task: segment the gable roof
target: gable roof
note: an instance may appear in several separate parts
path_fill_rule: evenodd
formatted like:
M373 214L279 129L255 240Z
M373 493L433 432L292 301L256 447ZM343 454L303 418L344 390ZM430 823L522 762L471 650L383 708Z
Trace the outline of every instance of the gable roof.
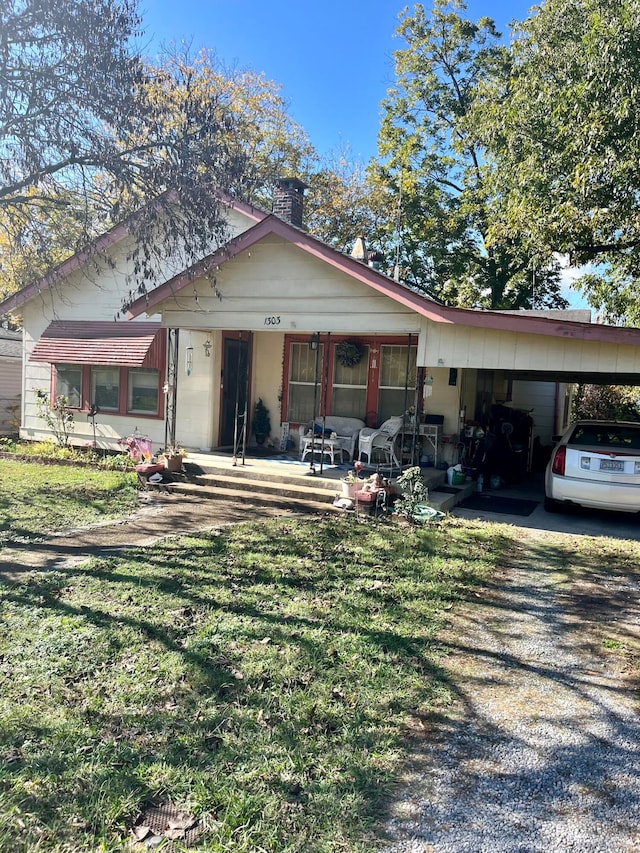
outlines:
M486 311L445 306L349 256L272 214L267 214L262 220L227 243L220 249L133 302L129 307L129 317L134 318L146 312L154 312L162 302L176 295L196 279L205 276L211 271L244 252L269 235L277 235L311 256L317 258L352 278L365 284L434 323L452 324L489 329L551 336L569 339L640 345L640 329L570 321L554 317L541 317L519 312Z
M52 287L55 283L79 269L92 258L110 249L130 234L130 225L131 217L123 222L116 225L102 235L92 244L80 250L52 269L41 278L36 280L0 302L0 316L19 310L29 300ZM222 193L217 192L224 206L238 210L256 223L269 214L252 205Z

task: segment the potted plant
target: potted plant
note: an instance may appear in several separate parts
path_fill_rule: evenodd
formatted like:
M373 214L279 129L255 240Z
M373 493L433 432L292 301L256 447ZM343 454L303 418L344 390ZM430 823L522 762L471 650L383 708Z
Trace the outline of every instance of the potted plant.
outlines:
M356 461L352 470L343 478L341 480L342 496L353 499L356 491L363 487L364 481L360 476L363 467L362 462Z
M165 448L159 456L159 457L164 463L167 470L174 473L179 472L182 470L183 461L186 455L184 448L176 445L170 445Z
M399 499L395 502L395 510L398 516L405 518L411 524L423 519L422 508L426 507L429 497L421 469L416 466L405 470L396 482L401 490Z
M259 398L254 407L252 426L252 430L255 436L256 442L260 447L271 434L271 426L269 410L262 401L262 398Z

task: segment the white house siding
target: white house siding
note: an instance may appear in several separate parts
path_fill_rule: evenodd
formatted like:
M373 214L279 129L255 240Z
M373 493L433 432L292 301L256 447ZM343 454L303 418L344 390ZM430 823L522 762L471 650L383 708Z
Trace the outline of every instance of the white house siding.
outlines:
M163 306L163 325L181 329L180 358L184 357L186 329L219 331L231 329L254 331L250 398L253 403L260 396L270 411L273 441L278 441L280 435L281 393L285 333L340 332L350 334L418 334L419 320L415 313L276 236L271 236L221 266L216 272L216 294L207 279L195 280L192 286L183 289L175 300L167 299ZM186 412L198 411L201 418L205 408L191 395L192 381L184 379L181 368L178 409L179 423L176 435L188 446L203 446L194 433L181 425ZM220 397L219 378L222 338L220 334L214 338L213 361L216 365L211 380L213 391L208 410L211 414L209 446L217 445ZM190 444L186 436L193 436Z
M223 299L218 298L206 279L195 280L192 287L184 288L175 300L168 298L163 304L163 323L168 326L195 328L232 329L301 333L317 331L324 332L417 334L421 323L416 313L375 291L275 235L271 235L226 263L216 273L216 287Z
M25 358L25 388L21 436L37 440L50 435L36 407L35 389L51 389L51 364L28 361L34 346L52 320L114 320L128 296L131 284L127 277L132 272L131 265L124 260L132 242L125 239L115 244L110 253L116 263L115 270L103 262L71 273L68 277L25 304L23 310ZM207 448L211 446L213 396L213 358L202 360L204 336L194 334L194 371L187 382L184 367L185 332L180 337L179 397L176 439L190 447ZM116 449L118 438L136 429L151 438L155 451L164 445L165 420L100 413L96 419L96 438L99 447ZM77 413L72 441L80 445L93 440L93 430L84 413ZM229 212L229 234L234 236L252 225L254 221L232 208ZM144 322L161 319L154 315L133 321L122 318L121 322ZM179 268L167 268L165 278L183 269L182 263Z
M190 331L182 329L179 334L178 357L176 424L175 442L188 448L206 450L212 446L211 440L214 380L215 370L220 368L218 351L212 345L211 354L208 358L205 353L204 344L212 336L200 331ZM188 377L186 373L186 351L189 346L193 347L193 369ZM161 430L164 437L164 422L161 422Z
M64 288L64 299L57 289L25 304L23 313L25 358L24 367L24 392L21 436L33 440L45 439L50 433L38 412L35 393L37 389L51 390L52 366L48 363L30 361L29 357L37 341L53 319L79 320L114 320L114 306L118 306L124 294L121 286L123 282L119 276L113 276L112 281L118 292L115 296L109 289L76 273L69 288ZM137 417L101 413L96 419L96 439L99 447L116 449L118 437L131 433L136 427L151 438L155 446L161 446L164 439L164 421ZM93 441L93 429L85 414L77 413L74 419L73 443L80 445Z
M280 419L281 405L280 398L283 390L280 385L282 374L284 339L284 334L275 332L262 332L254 335L253 350L253 368L251 380L251 398L254 403L260 396L269 410L272 430L271 437L275 442L279 441L280 433ZM252 437L249 433L248 438L249 444L253 441Z
M7 434L15 430L14 420L20 417L21 382L21 359L13 357L0 357L0 434Z
M575 371L605 373L640 373L640 347L627 346L620 344L592 341L572 340L562 337L528 334L475 327L425 321L418 352L419 364L427 365L442 362L447 366L505 370L546 371L553 375L563 371Z
M513 408L528 410L533 409L532 418L534 423L533 437L539 436L542 445L549 446L552 442L552 436L557 431L556 424L556 406L562 407L564 399L563 385L552 382L528 381L513 381L513 387L511 404ZM563 413L560 409L559 416Z

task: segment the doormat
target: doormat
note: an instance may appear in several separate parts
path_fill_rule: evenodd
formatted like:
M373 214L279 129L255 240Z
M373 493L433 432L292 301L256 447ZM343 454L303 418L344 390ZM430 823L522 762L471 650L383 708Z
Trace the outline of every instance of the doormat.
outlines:
M519 516L529 516L538 504L538 502L531 500L513 498L490 494L475 492L458 505L463 508L475 510L482 510L502 514L509 514Z

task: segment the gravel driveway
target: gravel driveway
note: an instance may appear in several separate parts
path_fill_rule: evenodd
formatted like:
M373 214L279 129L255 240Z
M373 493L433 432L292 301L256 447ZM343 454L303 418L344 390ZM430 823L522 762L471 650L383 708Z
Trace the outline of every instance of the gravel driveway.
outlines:
M523 544L541 558L533 565L517 552L494 585L457 625L445 666L459 692L459 701L442 716L416 722L416 763L393 809L387 827L392 842L383 853L492 853L549 851L640 851L640 725L637 700L637 654L640 621L637 568L582 576L569 582L565 571L573 539L522 531ZM606 636L626 637L636 655L625 654Z

